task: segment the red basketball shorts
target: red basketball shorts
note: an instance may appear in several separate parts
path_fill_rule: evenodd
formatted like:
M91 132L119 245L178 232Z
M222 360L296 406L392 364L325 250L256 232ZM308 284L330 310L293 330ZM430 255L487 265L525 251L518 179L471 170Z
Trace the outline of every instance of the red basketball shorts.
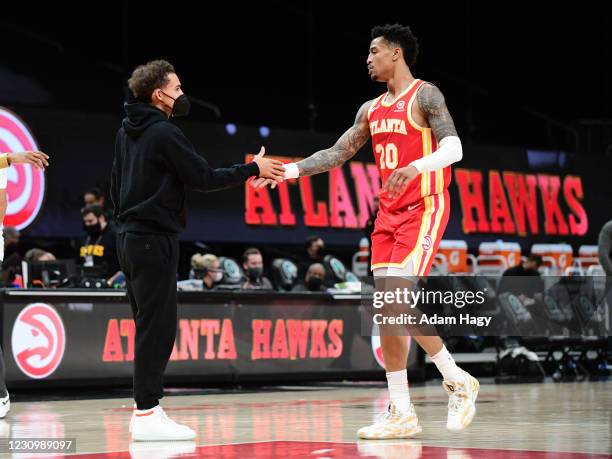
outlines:
M422 198L400 211L386 212L381 208L378 213L375 223L375 227L371 237L372 244L371 270L387 267L404 268L412 261L413 274L417 276L423 276L428 274L449 219L450 211L450 201L448 189L440 193Z

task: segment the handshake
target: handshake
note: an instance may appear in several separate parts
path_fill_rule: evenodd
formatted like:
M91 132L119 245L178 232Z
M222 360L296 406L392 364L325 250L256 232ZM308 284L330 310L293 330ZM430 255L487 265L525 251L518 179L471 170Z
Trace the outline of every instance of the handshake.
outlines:
M260 152L255 156L253 160L259 167L259 176L251 182L251 186L256 189L271 185L271 188L275 188L277 184L289 179L296 178L299 176L299 171L297 166L295 163L283 164L281 161L272 159L264 158L265 148L262 146Z

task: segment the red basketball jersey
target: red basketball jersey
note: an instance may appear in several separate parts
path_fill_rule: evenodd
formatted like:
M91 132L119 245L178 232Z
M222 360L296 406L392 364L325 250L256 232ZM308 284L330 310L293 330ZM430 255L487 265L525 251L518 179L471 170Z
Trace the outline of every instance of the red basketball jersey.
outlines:
M374 154L382 184L385 184L389 176L395 169L407 166L413 161L430 154L437 149L437 144L430 128L421 127L412 119L411 112L418 90L425 82L417 79L392 102L385 102L386 93L377 98L371 106L368 112L368 118ZM440 170L419 175L410 182L406 191L402 196L392 199L382 189L379 195L380 209L384 211L395 211L402 210L424 197L434 195L444 191L449 186L451 179L451 170L450 166Z

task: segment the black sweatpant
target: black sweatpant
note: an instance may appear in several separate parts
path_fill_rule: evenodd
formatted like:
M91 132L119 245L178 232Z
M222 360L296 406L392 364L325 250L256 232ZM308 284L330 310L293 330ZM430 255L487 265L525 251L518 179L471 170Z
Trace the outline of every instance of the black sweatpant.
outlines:
M6 396L7 394L7 390L5 378L6 373L5 370L4 358L3 353L1 347L0 348L0 397L2 398Z
M178 237L168 235L132 233L118 233L117 240L117 250L121 268L126 277L128 297L131 305L136 327L133 388L137 409L150 409L158 404L159 399L163 397L163 375L171 353L176 335L177 319L177 290L176 277L179 255Z

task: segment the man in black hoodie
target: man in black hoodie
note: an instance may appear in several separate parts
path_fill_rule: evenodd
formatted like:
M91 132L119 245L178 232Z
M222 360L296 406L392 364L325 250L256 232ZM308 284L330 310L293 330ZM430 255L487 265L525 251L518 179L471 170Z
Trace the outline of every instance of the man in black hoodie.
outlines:
M126 116L116 137L115 154L111 180L111 198L115 207L114 215L117 225L117 247L120 265L126 277L128 294L136 326L134 372L134 397L137 405L129 425L133 440L190 440L196 435L189 427L176 424L167 417L159 405L159 400L163 395L163 375L175 340L177 321L177 299L176 276L179 254L178 235L185 225L185 190L210 191L238 185L255 175L281 181L284 173L282 162L263 158L263 147L252 163L236 165L228 168L214 169L199 155L180 129L169 121L170 117L188 115L189 102L172 65L164 60L156 60L135 69L127 84L136 100L125 104Z

